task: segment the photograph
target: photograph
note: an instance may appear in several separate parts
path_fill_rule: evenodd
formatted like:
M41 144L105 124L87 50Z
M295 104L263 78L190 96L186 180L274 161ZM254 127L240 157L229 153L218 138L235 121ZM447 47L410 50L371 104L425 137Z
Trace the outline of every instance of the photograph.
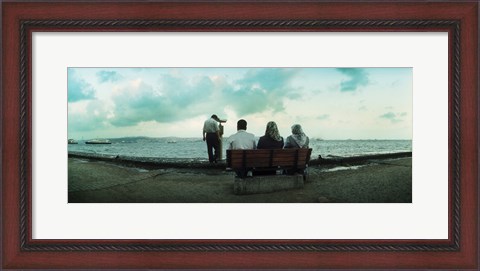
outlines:
M408 67L134 67L67 67L68 117L68 138L64 139L68 147L68 203L412 203L412 131L413 69Z
M0 245L3 270L121 270L224 269L363 270L478 270L479 233L479 153L478 0L412 1L210 1L72 1L68 0L22 1L5 0L0 3L2 22L1 128L2 174Z

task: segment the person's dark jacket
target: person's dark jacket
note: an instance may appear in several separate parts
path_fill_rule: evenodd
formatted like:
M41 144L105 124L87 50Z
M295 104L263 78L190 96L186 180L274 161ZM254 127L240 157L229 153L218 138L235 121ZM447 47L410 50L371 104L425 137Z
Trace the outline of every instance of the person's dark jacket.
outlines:
M260 137L257 145L257 149L282 149L284 144L283 136L282 139L279 141L277 141L267 136L263 136L261 137Z

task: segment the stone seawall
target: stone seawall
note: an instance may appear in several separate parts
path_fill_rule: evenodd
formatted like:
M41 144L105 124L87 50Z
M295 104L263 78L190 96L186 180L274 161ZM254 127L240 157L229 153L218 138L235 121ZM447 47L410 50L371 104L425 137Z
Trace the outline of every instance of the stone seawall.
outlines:
M214 168L225 169L226 165L224 160L216 164L212 164L208 162L208 159L194 158L171 158L149 157L138 157L118 155L110 155L90 153L69 152L68 157L110 162L128 166L151 169L154 168ZM312 166L321 165L332 166L349 164L347 165L355 165L368 163L375 160L390 159L410 157L412 156L412 152L402 152L398 153L377 154L351 157L333 157L325 158L319 157L310 160L309 165Z

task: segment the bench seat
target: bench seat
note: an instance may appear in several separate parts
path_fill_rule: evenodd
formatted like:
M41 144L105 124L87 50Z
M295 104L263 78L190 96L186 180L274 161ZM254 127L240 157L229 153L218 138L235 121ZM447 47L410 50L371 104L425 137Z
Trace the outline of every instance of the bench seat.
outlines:
M234 194L245 194L264 193L294 188L299 188L303 187L304 181L307 181L306 169L309 161L312 149L305 149L296 148L292 149L266 149L244 150L227 150L227 168L239 173L235 178L234 185ZM245 173L249 171L253 173L254 177L246 177ZM288 173L276 176L276 172ZM270 175L263 175L266 173L273 173ZM262 176L256 176L259 172Z

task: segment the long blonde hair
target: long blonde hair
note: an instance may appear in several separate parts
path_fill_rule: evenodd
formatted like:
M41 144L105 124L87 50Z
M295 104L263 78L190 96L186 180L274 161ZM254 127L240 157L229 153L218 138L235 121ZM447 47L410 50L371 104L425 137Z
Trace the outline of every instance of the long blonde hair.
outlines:
M281 141L282 139L282 138L279 133L278 128L275 122L274 121L270 121L269 123L268 121L266 128L265 135L277 141Z

